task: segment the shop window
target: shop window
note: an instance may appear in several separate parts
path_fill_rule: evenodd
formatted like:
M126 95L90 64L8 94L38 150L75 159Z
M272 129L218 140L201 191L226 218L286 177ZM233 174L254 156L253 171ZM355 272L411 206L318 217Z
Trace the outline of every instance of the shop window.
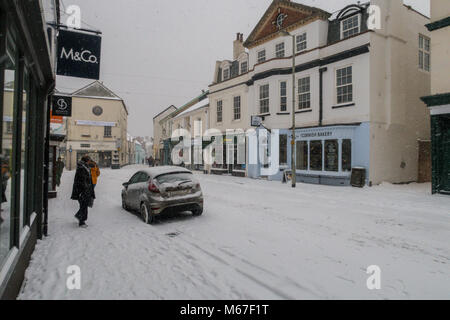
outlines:
M350 139L346 139L342 141L342 171L346 172L350 172L352 168L352 164L351 160L352 156L352 144Z
M325 141L325 171L339 172L339 145L337 140L329 140Z
M2 133L1 148L1 154L0 158L1 164L2 187L0 221L0 268L3 263L12 245L10 241L12 205L12 195L11 191L12 173L13 139L13 125L16 82L16 68L14 56L8 49L2 60L0 72L3 74L0 77L1 82L0 84L3 88L1 96L3 103L3 128L9 127L9 131L4 129ZM2 30L1 34L4 34Z
M26 214L27 216L26 209L26 192L23 191L27 190L26 188L26 180L25 178L28 172L26 165L26 161L28 153L27 136L27 124L29 105L30 98L29 94L30 90L29 85L29 77L26 71L23 78L22 114L21 129L21 161L20 165L21 169L20 178L21 191L20 196L20 208L22 213L20 216L20 225L22 229L25 225L26 220L27 222ZM49 170L53 170L52 166ZM54 164L51 162L51 166ZM50 182L48 186L51 186Z
M308 142L306 141L297 141L296 144L296 168L299 170L308 170Z
M280 135L279 138L279 164L282 165L286 165L287 163L287 135Z
M323 170L322 155L322 141L311 141L310 144L310 170L315 171L321 171Z

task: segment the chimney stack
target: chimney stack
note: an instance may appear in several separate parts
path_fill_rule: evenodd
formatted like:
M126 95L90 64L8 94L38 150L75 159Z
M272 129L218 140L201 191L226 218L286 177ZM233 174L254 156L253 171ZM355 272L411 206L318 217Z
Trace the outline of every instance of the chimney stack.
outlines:
M233 60L238 60L236 59L240 56L239 55L246 51L243 45L243 34L241 33L237 33L236 38L236 39L233 43Z

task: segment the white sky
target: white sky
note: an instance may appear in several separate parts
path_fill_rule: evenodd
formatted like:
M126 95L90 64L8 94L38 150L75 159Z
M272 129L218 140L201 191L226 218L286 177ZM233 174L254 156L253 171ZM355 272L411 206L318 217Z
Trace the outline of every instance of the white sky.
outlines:
M248 36L272 1L267 0L96 0L62 0L65 7L74 3L81 7L84 28L98 29L103 32L102 48L101 81L125 100L130 113L128 121L128 130L132 135L153 136L152 120L155 115L172 104L178 107L200 94L202 89L207 89L212 80L216 60L232 59L232 43L238 32L244 33L244 39ZM321 8L331 13L357 1L351 0L296 0L296 2ZM72 92L90 82L74 78L58 77L57 88L62 91ZM403 1L429 17L429 0L407 0ZM66 15L61 19L65 23Z

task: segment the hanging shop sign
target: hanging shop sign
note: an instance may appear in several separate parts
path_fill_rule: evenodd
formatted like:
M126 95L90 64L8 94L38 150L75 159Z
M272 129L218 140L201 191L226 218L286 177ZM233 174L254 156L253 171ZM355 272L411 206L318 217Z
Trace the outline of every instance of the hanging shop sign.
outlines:
M101 37L97 35L93 35L79 32L59 30L58 39L58 50L57 71L57 75L99 80L100 70L101 46Z
M252 116L251 119L251 126L254 127L259 127L262 123L262 117L258 116Z
M55 116L71 117L72 115L72 97L64 96L55 96L57 95L53 96L52 105L52 114Z

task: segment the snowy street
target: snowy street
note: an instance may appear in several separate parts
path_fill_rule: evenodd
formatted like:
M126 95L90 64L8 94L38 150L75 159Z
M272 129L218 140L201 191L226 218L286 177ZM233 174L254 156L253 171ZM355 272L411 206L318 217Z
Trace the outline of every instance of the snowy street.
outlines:
M387 184L365 189L299 184L296 189L278 182L196 173L204 192L205 208L203 216L195 217L188 213L160 217L154 226L144 224L139 217L122 209L120 196L123 183L142 166L133 166L117 170L106 169L102 171L96 191L97 198L93 209L89 209L88 229L80 229L73 216L78 209L78 203L70 199L74 174L65 170L57 199L50 200L49 237L37 244L19 299L378 299L450 299L450 198L445 196L431 196L430 184L393 185ZM374 264L381 268L381 290L368 290L366 268ZM74 264L81 268L81 290L67 290L67 268Z

